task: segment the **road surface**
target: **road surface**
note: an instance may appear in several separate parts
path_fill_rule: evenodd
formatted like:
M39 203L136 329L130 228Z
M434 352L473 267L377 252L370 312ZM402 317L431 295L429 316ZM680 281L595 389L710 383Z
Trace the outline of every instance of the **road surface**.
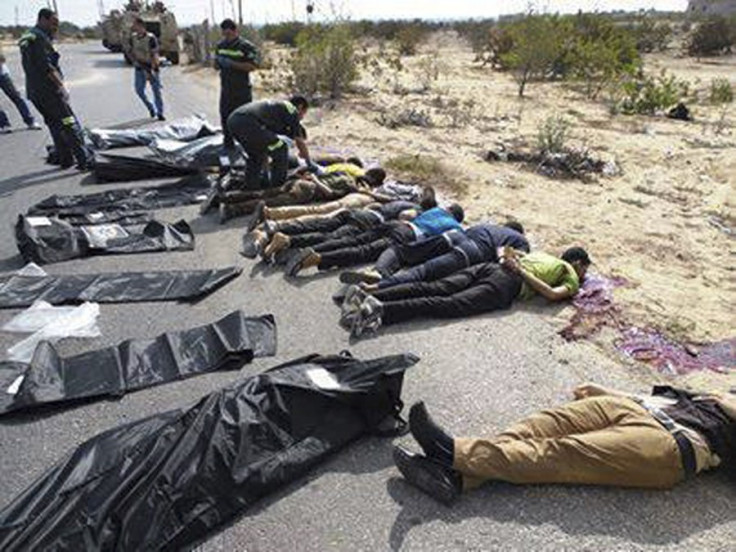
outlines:
M172 303L103 305L100 320L102 338L66 340L61 346L62 353L70 354L214 321L239 307L253 314L274 313L278 322L279 346L277 358L259 359L242 370L203 376L134 393L121 398L48 413L11 418L0 423L0 508L70 449L103 430L158 412L183 406L231 381L310 352L335 353L348 348L359 358L411 351L422 359L405 377L404 403L424 399L434 415L458 436L492 432L533 410L564 401L572 387L588 379L636 391L648 379L645 368L618 365L591 346L564 344L549 321L556 309L534 304L503 313L450 322L409 324L382 332L378 337L351 344L337 324L338 312L328 297L338 288L335 274L303 279L296 285L239 256L242 220L219 226L213 216L201 218L195 206L158 212L164 220L189 219L198 238L195 252L99 257L51 265L46 270L55 274L144 269L244 266L244 275L194 306ZM736 489L718 475L707 475L667 493L553 486L524 488L495 483L469 495L452 508L442 507L403 483L391 462L391 441L371 437L349 447L299 482L266 499L231 525L196 546L202 551L259 550L667 550L684 549L732 550L736 541ZM0 230L0 272L21 268L11 228L17 215L50 194L90 192L113 186L92 185L73 170L61 171L42 162L47 133L22 131L0 137L0 208L4 222ZM102 127L143 118L147 112L134 95L132 70L95 43L61 45L62 61L77 114L87 126ZM217 122L217 91L179 68L167 68L162 72L168 119L198 112ZM15 48L6 48L17 85L23 82ZM0 334L1 350L21 339L16 335ZM17 124L17 114L3 97L3 105ZM0 311L1 324L18 311Z

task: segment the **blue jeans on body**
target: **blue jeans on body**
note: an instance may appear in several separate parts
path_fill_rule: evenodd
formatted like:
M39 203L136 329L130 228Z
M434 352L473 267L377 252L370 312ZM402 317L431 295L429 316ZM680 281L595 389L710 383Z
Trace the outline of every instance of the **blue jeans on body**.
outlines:
M0 87L17 108L23 119L26 125L30 125L34 123L34 119L25 100L21 97L14 84L9 74L0 74ZM6 114L0 108L0 127L10 126L10 124Z
M162 87L159 72L148 71L142 68L135 68L135 89L137 94L143 102L149 111L153 116L162 116L164 112L163 100L161 92ZM146 94L146 82L150 82L154 97L155 106L151 103Z

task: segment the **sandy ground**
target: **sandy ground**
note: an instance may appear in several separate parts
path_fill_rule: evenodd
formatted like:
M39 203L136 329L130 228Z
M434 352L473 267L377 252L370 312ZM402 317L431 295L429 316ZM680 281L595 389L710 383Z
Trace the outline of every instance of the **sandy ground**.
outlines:
M523 223L535 248L557 253L571 245L582 245L591 252L598 272L626 277L633 285L615 292L629 322L659 328L674 337L696 341L711 341L733 336L736 304L736 240L709 222L714 216L731 227L736 227L736 105L728 112L726 132L714 132L720 111L706 102L711 78L736 76L736 57L698 62L672 52L646 57L646 67L653 72L664 68L690 81L701 99L691 105L696 121L689 123L659 117L611 115L604 98L593 102L568 86L556 83L531 84L523 101L518 98L516 84L510 75L479 68L469 47L452 34L436 34L415 57L404 58L402 72L384 71L378 76L364 69L356 91L341 101L314 110L307 122L312 143L352 152L383 161L411 154L442 161L444 169L435 181L444 193L462 201L471 222L514 217ZM517 164L485 162L482 154L497 142L534 144L542 121L551 116L562 116L571 123L571 145L587 146L594 155L617 162L623 173L589 182L549 179ZM285 81L283 52L271 51L275 69L260 72L256 79L257 98L278 94L274 84ZM411 108L431 118L430 128L411 126L389 129L377 121ZM216 76L209 71L196 71L202 81L217 87ZM569 317L569 309L559 315L561 323ZM434 70L439 74L436 80L427 78Z

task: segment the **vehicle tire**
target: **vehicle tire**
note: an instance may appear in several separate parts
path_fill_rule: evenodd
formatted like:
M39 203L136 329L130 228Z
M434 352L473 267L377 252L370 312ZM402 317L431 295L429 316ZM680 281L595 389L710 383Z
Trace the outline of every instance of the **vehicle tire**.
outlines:
M179 63L179 52L171 52L167 53L166 58L170 61L172 65L178 65Z

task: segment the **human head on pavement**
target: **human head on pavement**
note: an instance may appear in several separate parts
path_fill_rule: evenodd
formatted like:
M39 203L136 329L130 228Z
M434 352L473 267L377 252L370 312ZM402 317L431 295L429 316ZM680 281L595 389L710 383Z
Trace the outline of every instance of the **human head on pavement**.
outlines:
M37 27L41 29L50 36L55 36L58 31L59 23L58 15L52 10L45 8L39 10L37 20Z
M575 270L581 282L585 277L587 270L591 263L590 258L586 250L581 247L571 247L564 252L561 258L572 266Z
M296 95L291 97L289 101L293 106L297 108L298 114L300 120L304 118L309 108L309 102L304 96Z
M236 39L239 35L237 26L235 22L231 19L227 18L222 21L220 25L221 33L223 38L228 41L232 41Z
M133 21L132 28L133 32L141 35L147 33L144 20L140 17L135 17Z

